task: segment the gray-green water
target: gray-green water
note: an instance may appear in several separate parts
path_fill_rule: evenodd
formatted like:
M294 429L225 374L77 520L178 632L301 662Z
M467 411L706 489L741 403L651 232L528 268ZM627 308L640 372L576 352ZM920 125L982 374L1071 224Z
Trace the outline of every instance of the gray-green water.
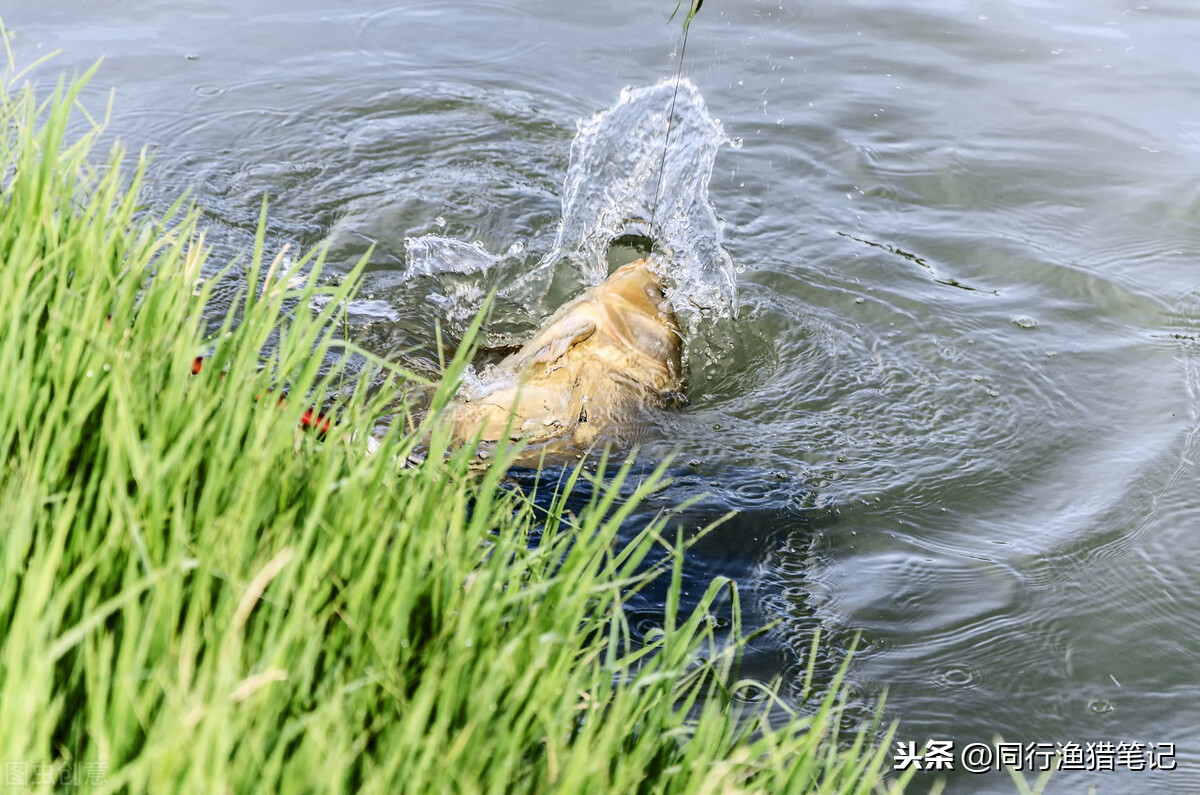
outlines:
M736 321L712 319L716 339L692 338L690 404L664 419L666 438L651 453L677 447L695 475L675 492L714 491L713 504L745 511L701 548L689 580L734 575L759 616L784 620L757 665L792 682L816 626L835 644L864 636L849 676L868 698L887 688L887 717L900 720L900 740L1086 742L1176 743L1175 771L1058 772L1052 792L1200 791L1200 527L1200 271L1200 110L1200 8L1178 1L1140 6L1100 1L794 3L708 0L692 29L684 70L727 135L743 145L718 149L708 197L722 219L742 312ZM360 338L380 351L429 345L434 314L451 315L478 284L432 279L459 302L429 303L429 279L413 278L404 240L433 234L503 256L482 286L504 286L530 271L554 246L576 122L615 104L623 86L648 86L675 72L680 34L667 2L567 3L547 0L219 2L8 0L1 11L19 63L61 48L41 77L105 60L85 99L98 112L116 89L110 129L130 145L153 151L155 202L193 186L218 255L244 249L264 192L271 194L271 245L327 243L339 269L375 244L367 295L356 309ZM955 767L950 792L1012 792L1005 774L970 775ZM496 333L526 331L531 321L514 308Z

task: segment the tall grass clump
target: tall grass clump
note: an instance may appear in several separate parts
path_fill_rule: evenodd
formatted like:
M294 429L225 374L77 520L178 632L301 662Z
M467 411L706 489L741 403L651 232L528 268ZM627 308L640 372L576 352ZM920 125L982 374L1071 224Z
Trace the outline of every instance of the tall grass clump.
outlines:
M246 284L225 315L207 316L212 279L200 279L206 251L193 214L182 202L155 217L137 204L145 166L116 149L96 158L98 127L82 114L83 133L67 135L84 81L62 82L47 102L5 75L0 105L0 522L4 532L0 586L0 754L9 781L45 791L66 786L120 792L541 792L867 791L880 785L886 748L873 746L875 726L841 737L841 699L836 681L804 716L780 724L738 700L734 644L714 639L708 610L735 587L718 580L690 615L679 607L680 544L660 521L618 544L617 528L632 506L604 488L584 512L569 515L558 500L547 516L502 481L504 458L481 474L466 450L453 451L435 417L366 455L366 430L392 407L393 392L364 386L405 374L356 350L337 335L359 271L332 288L317 280L321 257L303 257L289 269L264 256L263 233L240 267ZM621 600L653 575L673 578L662 630L634 644ZM323 436L301 430L302 416L317 405L338 419ZM443 404L466 356L459 353L433 403ZM665 544L673 550L665 570L646 561ZM410 465L418 441L429 449L421 464ZM639 484L635 500L654 488L656 475Z

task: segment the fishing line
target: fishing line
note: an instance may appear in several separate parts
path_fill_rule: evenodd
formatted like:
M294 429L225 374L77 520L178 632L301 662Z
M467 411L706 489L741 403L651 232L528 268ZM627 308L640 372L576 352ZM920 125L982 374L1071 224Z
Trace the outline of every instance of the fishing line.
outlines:
M669 108L667 128L659 171L655 187L655 191L650 220L650 234L653 239L657 209L672 128L676 103L682 72L690 23L702 6L703 0L693 0L683 26L683 40L681 46L679 62L671 103ZM683 4L683 0L678 0L677 5L669 20L673 20Z

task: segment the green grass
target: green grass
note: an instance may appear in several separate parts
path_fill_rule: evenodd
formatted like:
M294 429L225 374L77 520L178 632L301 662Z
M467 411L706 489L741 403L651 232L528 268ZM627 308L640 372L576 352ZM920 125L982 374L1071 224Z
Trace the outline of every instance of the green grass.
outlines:
M0 580L0 759L37 789L52 790L59 778L87 789L129 792L542 792L866 792L882 786L887 754L873 725L845 735L839 683L815 688L811 708L783 726L768 725L764 708L739 702L735 641L700 663L699 650L715 648L708 608L737 588L718 579L691 614L679 608L681 544L661 521L618 544L617 528L632 506L604 487L586 511L566 515L560 498L543 526L524 495L502 487L502 462L480 474L466 452L450 450L444 426L429 417L411 434L390 434L376 455L366 456L366 429L394 408L395 391L364 388L406 374L382 361L350 369L353 348L338 335L359 271L332 288L319 279L321 255L304 256L289 273L263 253L263 235L241 265L246 285L213 335L206 309L213 279L200 281L205 252L194 213L182 202L153 218L138 203L144 160L129 172L123 151L95 154L98 126L71 140L66 131L85 78L63 83L42 103L10 68L0 92L0 521L5 532ZM625 597L655 575L674 578L662 630L635 645L621 607ZM322 441L298 428L307 407L333 404L339 421ZM464 345L433 402L440 405L466 362ZM673 550L665 572L645 563L665 546ZM431 451L415 468L403 464L419 441ZM657 475L638 485L638 497L654 489ZM208 357L198 375L190 367L200 352Z

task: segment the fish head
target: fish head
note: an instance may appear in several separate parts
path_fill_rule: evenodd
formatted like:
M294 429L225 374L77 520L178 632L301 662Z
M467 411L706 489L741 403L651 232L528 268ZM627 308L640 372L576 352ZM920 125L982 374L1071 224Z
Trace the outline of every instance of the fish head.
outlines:
M489 443L505 437L552 449L583 449L603 438L620 438L622 430L651 408L678 400L683 390L681 333L660 279L645 258L622 266L603 281L560 308L528 343L488 371L476 383L461 389L451 405L455 437L463 442L476 438Z

